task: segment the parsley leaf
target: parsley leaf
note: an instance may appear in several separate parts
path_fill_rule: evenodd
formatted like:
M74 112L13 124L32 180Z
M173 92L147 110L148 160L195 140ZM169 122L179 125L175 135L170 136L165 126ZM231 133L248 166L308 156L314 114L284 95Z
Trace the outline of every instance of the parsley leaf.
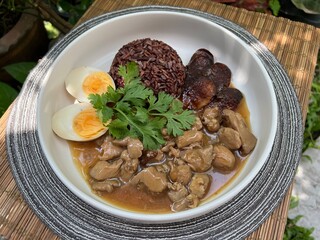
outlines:
M145 104L145 99L152 95L153 95L153 93L151 89L148 89L140 83L139 84L135 84L133 85L129 83L130 88L126 87L128 88L125 92L125 94L122 99L122 101L126 101L129 102L135 106L144 106Z
M149 112L155 111L160 112L164 112L168 110L174 98L170 95L163 92L159 92L158 97L157 99L153 94L149 99L149 103L150 105L148 109Z
M134 62L130 62L123 66L119 66L119 68L118 72L121 77L123 77L125 84L127 84L133 80L135 80L140 79L139 74L139 69L138 65Z
M122 139L128 136L129 136L128 129L128 122L120 120L121 119L115 119L108 125L109 131L109 133L113 136L114 136L118 139Z
M161 133L161 130L166 127L168 129L168 133L174 136L182 135L184 130L190 129L195 120L194 113L188 110L183 110L183 103L170 95L162 91L156 97L152 90L143 85L139 76L139 66L134 62L130 62L123 66L119 66L119 75L123 77L125 84L123 88L114 89L110 86L107 92L102 94L90 94L89 99L94 108L95 108L100 119L103 123L108 125L110 135L117 139L121 139L128 136L135 138L139 138L142 142L145 149L154 150L160 148L165 142Z
M101 95L97 94L90 94L89 97L88 97L91 103L96 110L98 116L100 120L104 123L106 123L112 118L113 114L113 109L107 106L107 100L106 95L105 93Z
M183 110L183 106L182 102L178 100L173 98L170 96L171 97L171 101L166 103L169 105L165 108L169 110L167 111L159 111L158 113L154 113L150 112L150 115L158 116L162 116L166 118L167 122L166 126L168 131L168 134L172 135L175 137L183 134L183 130L186 130L191 128L193 123L195 122L195 116L192 111L187 110ZM166 102L163 98L162 101ZM159 97L158 102L160 99Z

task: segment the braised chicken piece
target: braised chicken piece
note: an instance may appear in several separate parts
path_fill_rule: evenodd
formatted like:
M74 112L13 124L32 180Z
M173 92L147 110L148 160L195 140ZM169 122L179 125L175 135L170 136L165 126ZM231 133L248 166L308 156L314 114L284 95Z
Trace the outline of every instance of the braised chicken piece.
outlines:
M185 197L181 199L174 202L173 203L171 206L171 210L174 212L179 212L184 210L188 208L189 202L187 198Z
M202 142L196 142L192 143L189 145L182 148L184 150L189 150L198 148L202 148L203 145Z
M112 140L112 143L118 146L125 147L128 145L129 137L126 137L122 139L116 139Z
M176 158L180 156L180 150L176 148L172 147L170 147L170 149L168 153L168 156L171 157Z
M212 108L206 108L203 113L202 116L202 121L204 125L205 125L209 132L215 132L219 130L220 126L221 119L221 115L220 111L218 107L214 107Z
M238 132L242 143L241 148L241 152L244 156L245 155L249 154L254 148L256 144L257 140L255 136L253 135L247 126L243 117L238 113L228 109L224 109L226 110L223 110L223 118L226 125L227 126L232 128Z
M121 166L122 162L123 164L123 159L119 159L115 161L99 161L91 168L89 173L91 177L97 180L104 180L110 178L116 177L117 176Z
M194 194L189 194L184 198L177 201L172 204L171 207L172 211L177 212L190 208L194 208L198 206L200 201L198 197Z
M128 150L125 150L121 153L120 158L125 161L130 161L131 159L130 154L129 156Z
M194 208L198 206L199 206L200 200L197 195L196 195L192 193L190 194L186 197L186 199L188 202L188 207L190 208Z
M176 143L178 147L178 148L182 148L196 142L200 142L202 140L203 136L203 132L194 130L187 130L189 131L185 131L183 135L176 138Z
M154 165L154 166L158 172L163 173L165 173L167 176L170 171L170 167L165 163L162 164L158 165L159 164Z
M242 143L240 138L240 134L235 130L231 128L227 127L221 127L218 132L219 141L225 146L230 149L233 150L239 149L241 147Z
M102 181L93 181L91 185L92 189L96 191L104 192L108 192L109 193L113 191L115 187L120 187L121 185L120 181L116 180L106 180Z
M215 145L213 148L214 155L215 155L214 159L212 163L212 166L216 169L223 171L230 171L234 169L236 160L234 155L229 149L222 145Z
M207 192L210 185L210 176L207 174L202 174L196 173L192 178L189 186L190 192L195 195L200 199L204 197Z
M147 187L147 189L151 191L151 192L155 192L159 193L163 191L167 188L167 179L166 174L161 172L157 171L155 167L152 166L144 169L141 171L131 179L130 183L134 185L142 184Z
M193 130L195 130L200 131L203 127L203 125L201 121L200 117L196 117L195 123L193 124L192 129Z
M140 157L141 157L143 148L143 146L142 142L138 139L129 138L127 148L130 158L136 159Z
M101 160L108 160L112 159L116 157L119 157L124 149L124 148L114 144L113 142L113 138L108 136L109 137L106 137L104 142L101 146L103 153L99 158Z
M173 141L167 141L164 147L161 148L161 151L165 153L169 152L172 146L173 148L176 144L175 141L171 140Z
M213 145L209 145L203 148L198 148L194 149L186 150L182 156L182 159L187 162L190 167L196 172L204 172L210 169L212 164L212 161L214 157L213 152Z
M119 175L120 179L124 182L128 182L133 176L137 171L139 166L139 160L137 159L129 159L125 161L124 162L121 167Z
M180 183L184 185L187 185L189 182L192 176L192 174L190 166L186 164L181 164L183 165L173 165L172 167L169 175L171 180L174 182L176 182Z
M184 198L189 194L187 189L183 184L176 182L172 183L168 183L168 187L169 191L168 192L168 196L171 201L172 202L176 202Z
M144 166L148 165L147 164L160 162L163 159L164 155L163 151L159 150L153 150L155 151L149 150L144 150L140 159L140 163Z
M143 148L143 145L139 139L127 137L126 138L119 140L113 140L112 138L112 144L116 146L116 147L126 147L130 158L137 158L141 157ZM123 152L123 148L122 149Z

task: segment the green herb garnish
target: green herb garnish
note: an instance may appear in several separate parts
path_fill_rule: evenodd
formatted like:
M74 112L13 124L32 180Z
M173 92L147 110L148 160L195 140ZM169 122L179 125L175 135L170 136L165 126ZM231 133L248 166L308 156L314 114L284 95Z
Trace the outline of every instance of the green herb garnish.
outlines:
M134 62L130 62L123 66L119 66L119 75L123 77L125 84L123 88L119 88L115 90L109 86L108 91L103 94L90 94L89 99L91 103L96 110L98 115L102 122L106 124L111 120L108 126L110 135L117 139L121 139L128 136L135 138L139 138L143 143L145 149L153 150L161 147L165 142L161 133L162 128L167 128L168 134L175 136L182 135L184 130L190 129L195 120L195 116L192 111L184 110L182 102L176 99L167 93L161 92L156 97L152 90L143 85L139 76L139 70L138 65Z

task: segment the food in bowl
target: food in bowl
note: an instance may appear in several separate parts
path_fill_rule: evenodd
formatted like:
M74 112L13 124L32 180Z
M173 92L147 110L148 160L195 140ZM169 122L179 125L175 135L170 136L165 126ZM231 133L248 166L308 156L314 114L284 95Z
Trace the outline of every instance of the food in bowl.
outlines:
M89 102L88 95L95 93L101 94L107 91L109 85L115 89L115 84L113 80L109 74L105 72L95 68L89 67L78 67L80 68L73 69L67 76L65 80L66 89L68 92L70 94L80 102Z
M56 112L52 118L52 128L55 133L60 137L67 140L78 141L89 141L97 138L101 136L107 132L107 128L100 120L97 115L95 110L90 103L77 103L65 107Z
M194 53L186 67L181 66L181 60L176 57L168 71L174 69L179 73L174 76L185 76L178 80L179 84L173 88L166 84L171 84L172 78L164 85L157 78L154 70L169 64L164 61L148 61L148 59L155 59L163 47L168 49L168 45L157 40L140 39L126 45L118 52L122 52L123 48L128 48L127 52L130 56L125 63L125 57L116 57L111 67L110 74L115 81L116 89L110 85L106 93L89 95L92 106L97 110L99 118L107 130L105 134L90 142L69 142L72 154L93 191L109 202L130 210L146 212L176 212L196 207L204 200L217 193L241 168L246 158L254 148L257 140L250 130L249 113L242 93L231 85L231 72L227 66L221 63L215 63L213 55L207 49L200 49ZM144 42L149 51L141 51ZM149 74L143 74L150 69ZM132 54L135 50L139 54ZM114 68L118 68L117 74ZM136 44L139 48L135 49Z
M151 40L150 37L133 41L126 44L120 48L114 58L109 72L115 81L118 87L124 87L123 78L118 73L119 66L124 65L128 62L133 61L137 62L139 65L141 80L145 86L152 88L155 94L158 94L161 90L176 97L180 96L184 84L185 76L185 67L176 51L170 46L162 41L156 40Z

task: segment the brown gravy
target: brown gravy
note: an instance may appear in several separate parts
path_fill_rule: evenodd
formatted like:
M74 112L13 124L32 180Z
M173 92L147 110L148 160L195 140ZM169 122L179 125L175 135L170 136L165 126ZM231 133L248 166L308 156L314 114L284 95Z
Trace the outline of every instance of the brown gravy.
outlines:
M109 203L122 208L138 212L151 213L166 213L171 212L170 206L171 202L165 192L158 194L152 193L137 189L136 187L129 184L127 184L109 193L99 193L100 196ZM75 163L88 183L90 180L89 171L91 166L98 160L98 156L100 153L100 145L102 144L103 138L102 138L89 142L75 142L69 141L69 146ZM246 162L246 158L241 157L240 155L236 153L236 166L234 170L227 173L223 173L210 170L205 173L209 174L212 178L212 183L207 195L202 201L219 194L235 177L240 171ZM250 127L250 114L245 99L242 99L236 111L240 113L244 118L248 126Z

